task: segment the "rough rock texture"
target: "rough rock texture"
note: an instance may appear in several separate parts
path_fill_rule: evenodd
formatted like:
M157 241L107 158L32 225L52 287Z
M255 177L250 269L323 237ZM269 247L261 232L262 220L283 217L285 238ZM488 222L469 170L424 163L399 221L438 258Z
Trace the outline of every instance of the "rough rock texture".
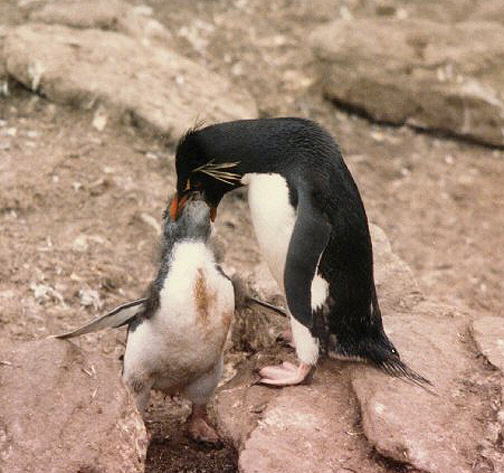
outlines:
M143 14L128 4L120 0L110 0L105 2L101 0L92 0L84 2L73 0L54 3L48 3L31 12L29 16L30 20L37 22L66 25L76 28L96 28L111 31L121 32L141 40L147 46L150 42L169 43L172 37L171 33L159 22Z
M437 397L425 390L409 386L400 380L393 379L366 367L358 367L352 373L352 384L361 407L363 429L368 441L374 445L379 453L402 462L409 463L422 470L439 473L454 471L462 473L473 471L470 465L476 455L476 447L484 434L483 425L477 422L484 419L487 406L481 403L478 394L471 389L472 373L477 372L477 361L471 357L459 338L465 327L465 320L458 317L436 316L435 306L424 311L416 307L414 314L395 315L384 319L387 331L399 350L403 358L433 382Z
M320 76L324 92L331 100L367 115L380 122L409 125L458 135L494 145L504 146L504 88L501 78L504 65L504 30L499 23L470 22L447 25L424 20L364 19L351 21L340 20L317 28L310 39L320 66Z
M374 0L366 2L363 9L360 13L370 17L371 15L413 18L420 18L443 22L458 22L478 20L492 21L504 23L504 4L499 0L424 0L421 2L414 0Z
M142 472L147 448L147 435L141 416L135 406L134 399L120 380L118 365L105 358L83 351L69 342L47 340L11 345L1 340L0 353L0 466L0 471L12 473L37 473L41 472L64 473L90 472L97 473L121 473Z
M370 225L370 229L373 242L374 261L375 269L375 281L378 292L380 295L380 306L383 314L400 309L409 309L422 298L417 282L411 270L406 263L399 258L392 250L388 238L381 228L375 225ZM390 281L394 281L393 285Z
M4 40L7 33L7 30L5 26L0 24L0 83L1 83L6 80L7 76L6 60L4 52Z
M486 316L473 321L472 326L472 334L478 349L488 360L493 365L503 372L504 372L504 325L502 317Z
M257 116L256 104L247 93L234 90L228 81L168 49L153 46L147 47L135 40L119 33L96 30L78 30L59 25L29 24L11 30L6 37L5 48L8 73L31 89L40 93L57 102L74 104L84 107L93 107L98 101L111 111L131 116L133 120L173 137L178 137L199 120L210 122Z
M361 2L363 8L359 13L360 15L371 16L385 16L407 18L419 18L433 20L443 22L458 22L479 19L490 21L504 22L504 6L500 0L423 0L419 2L416 0L373 0Z
M281 291L275 279L273 278L266 262L263 261L255 266L252 272L248 275L248 279L252 288L263 298L272 298L276 300L283 298Z
M472 19L478 19L488 21L493 21L498 22L502 24L504 23L504 5L502 1L498 0L480 0L475 8L473 4L469 16ZM474 2L470 2L471 4Z
M279 336L288 326L288 319L267 309L261 308L252 303L246 307L236 312L231 331L232 346L237 350L256 352L265 349L270 348L276 343Z
M499 405L501 386L495 378L483 376L485 368L472 350L472 345L467 335L468 322L466 316L421 295L411 271L392 251L386 236L379 228L372 226L377 284L387 332L398 348L404 361L433 382L434 388L430 391L398 379L392 378L372 368L358 363L327 361L321 362L312 384L276 390L256 385L253 368L288 358L293 360L293 353L271 349L247 360L238 371L238 376L221 388L215 407L220 430L241 450L239 464L241 473L286 473L299 471L381 473L390 471L386 458L408 465L409 470L435 473L484 471L471 465L499 465L490 452L494 452L501 425L487 420L499 416L494 407Z
M0 47L0 95L4 93L3 91L6 86L8 78L8 75L5 63L2 63L1 52L1 44Z
M220 431L240 449L239 467L241 472L268 473L320 472L325 473L355 471L370 473L386 471L369 458L371 449L362 439L362 433L356 422L358 415L358 408L351 391L345 366L339 363L322 364L312 385L287 388L277 390L253 384L256 378L250 373L254 364L251 360L242 367L239 375L220 392L215 406ZM266 360L260 359L255 363L264 365Z

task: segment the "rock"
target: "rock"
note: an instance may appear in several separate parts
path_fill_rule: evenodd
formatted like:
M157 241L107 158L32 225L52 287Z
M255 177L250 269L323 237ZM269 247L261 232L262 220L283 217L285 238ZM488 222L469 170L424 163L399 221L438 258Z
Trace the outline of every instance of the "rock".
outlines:
M223 437L229 439L237 448L241 449L253 430L257 427L258 422L264 410L275 393L260 386L253 386L257 379L254 375L255 359L251 358L238 365L235 376L221 388L212 406L218 423L218 430L222 433Z
M467 22L450 25L424 20L403 20L384 18L347 21L340 20L317 28L310 38L318 63L324 94L336 103L366 115L379 122L410 125L419 128L452 134L499 146L504 145L504 86L501 79L504 67L504 31L499 23Z
M58 473L78 472L117 473L143 472L148 439L142 419L135 406L135 401L120 379L120 367L109 359L85 352L68 342L53 340L38 341L12 345L2 339L0 349L0 445L1 470L10 473L35 473L43 471Z
M128 10L132 10L132 7L120 0L111 0L107 1L97 0L90 0L84 4L81 2L71 0L60 2L46 2L39 4L37 8L29 12L29 20L37 22L66 25L77 28L93 28L120 31L120 23Z
M237 350L257 352L271 347L278 343L277 339L283 330L287 329L289 325L288 319L267 309L259 308L255 303L250 303L246 308L236 311L231 330L231 339L233 348Z
M464 21L475 9L478 0L426 0L419 2L407 0L376 0L378 1L368 2L363 12L368 16L373 14L395 16L398 18L416 18L427 19L442 22L455 22ZM489 1L487 0L479 0L480 1Z
M77 0L71 0L63 2L48 3L31 12L29 16L31 21L52 24L59 24L77 28L96 28L111 31L121 32L141 40L147 45L153 41L168 44L172 41L172 35L165 27L155 20L139 13L130 5L120 0L90 0L84 3Z
M408 0L375 0L371 2L364 2L360 11L360 16L387 15L399 18L417 18L438 21L442 23L449 23L478 20L492 21L504 23L504 6L501 0L424 0L420 2Z
M249 386L250 378L220 392L216 406L220 432L233 440L240 450L239 469L240 473L296 473L302 471L324 473L332 473L336 471L357 471L361 473L381 473L385 471L371 458L370 449L356 424L358 409L349 385L346 371L337 362L321 366L312 385L273 390L262 386Z
M248 276L252 287L258 294L261 298L269 300L283 298L282 294L277 282L273 277L265 261L262 261L254 267L252 272Z
M475 20L493 21L498 22L502 24L504 23L504 4L499 0L480 0L476 6L472 5L470 19Z
M271 295L258 297L252 287L253 285L235 273L232 278L235 296L235 316L233 320L227 342L227 349L231 348L237 351L248 352L256 352L273 347L278 344L278 337L287 328L289 324L287 316L283 316L275 311L265 307L251 300L252 297L259 301L267 302L271 299ZM272 304L273 305L282 309L280 305ZM215 248L216 243L214 238L213 244Z
M220 390L214 407L220 432L232 441L240 452L239 465L241 473L278 473L299 471L381 473L392 471L385 466L391 462L400 469L433 473L468 473L473 471L471 465L493 462L492 451L498 457L498 436L490 439L485 419L496 416L492 406L499 405L501 388L492 377L488 377L483 366L474 355L470 341L467 337L467 318L454 310L422 295L410 270L392 251L388 239L381 229L371 226L380 303L385 310L384 325L388 334L409 366L431 380L435 387L431 391L386 375L371 367L362 364L329 360L321 361L311 385L274 390L254 384L256 380L253 369L287 359L294 360L293 351L272 347L251 357L238 370L238 375Z
M9 74L29 88L42 94L56 102L73 104L86 108L101 104L122 116L130 116L138 124L145 125L172 138L177 138L200 119L204 119L208 122L229 120L257 116L257 110L254 100L245 92L234 90L228 81L168 49L154 46L146 47L137 41L119 33L94 30L78 30L59 25L29 24L11 30L7 35L5 49Z
M478 372L477 363L465 344L461 343L460 336L466 329L465 320L461 317L449 318L436 316L435 312L417 310L412 314L387 317L384 322L388 333L406 362L433 382L436 395L398 379L391 378L368 367L361 366L352 371L352 385L361 408L363 430L368 440L382 455L404 463L408 463L421 470L436 473L452 471L461 473L472 472L470 463L476 459L479 441L484 437L484 424L479 420L484 418L488 407L473 388L473 374Z
M8 76L6 64L6 60L4 52L4 39L7 32L7 28L0 24L0 96L2 93L2 84L6 83Z
M486 316L473 321L472 326L472 334L477 346L477 348L488 360L491 364L503 372L504 372L504 321L502 317Z
M411 270L406 263L399 258L392 250L388 238L381 228L371 224L370 229L373 245L373 251L375 271L375 282L379 298L380 307L384 315L391 311L395 311L399 308L404 309L411 309L422 297L416 280ZM394 280L394 284L390 283Z

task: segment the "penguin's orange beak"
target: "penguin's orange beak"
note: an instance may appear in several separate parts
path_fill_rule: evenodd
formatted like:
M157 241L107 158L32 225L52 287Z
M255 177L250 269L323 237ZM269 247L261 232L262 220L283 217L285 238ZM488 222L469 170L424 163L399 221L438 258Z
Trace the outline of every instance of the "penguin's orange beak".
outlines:
M188 194L184 194L180 199L177 193L175 193L172 200L169 213L170 214L170 218L172 221L176 221L183 210L184 207L188 199Z
M177 193L174 194L170 207L169 213L171 221L176 221L182 212L184 207L189 199L190 192L185 192L180 199ZM217 211L217 207L209 205L210 209L210 218L213 223L216 219Z

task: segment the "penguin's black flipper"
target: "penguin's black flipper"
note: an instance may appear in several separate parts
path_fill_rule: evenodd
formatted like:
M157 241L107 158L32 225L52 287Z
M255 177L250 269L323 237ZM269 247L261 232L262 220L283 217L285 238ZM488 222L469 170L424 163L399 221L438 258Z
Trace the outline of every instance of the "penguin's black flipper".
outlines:
M320 258L329 240L332 227L322 212L311 203L308 191L300 190L298 195L297 218L289 245L284 274L284 282L287 304L291 313L298 321L309 329L313 328L313 318L311 302L311 287Z
M107 328L117 328L129 323L138 315L144 311L147 298L129 302L119 306L110 312L78 328L71 331L50 337L51 338L65 339L72 338L85 334L98 331Z

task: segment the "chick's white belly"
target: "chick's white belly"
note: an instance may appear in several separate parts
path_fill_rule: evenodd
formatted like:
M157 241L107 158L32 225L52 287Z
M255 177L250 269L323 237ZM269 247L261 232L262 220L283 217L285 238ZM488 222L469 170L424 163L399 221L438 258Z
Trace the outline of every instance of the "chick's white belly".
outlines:
M284 290L284 271L288 249L296 218L296 213L289 200L289 191L286 180L278 174L247 174L241 182L249 185L249 204L252 220L259 245L271 272L282 290Z
M174 249L170 269L160 293L160 307L154 315L137 326L129 335L124 360L124 374L126 379L138 379L150 383L153 388L168 392L174 392L180 390L193 381L211 370L220 360L234 309L234 294L231 282L216 269L212 253L201 243L187 243Z

